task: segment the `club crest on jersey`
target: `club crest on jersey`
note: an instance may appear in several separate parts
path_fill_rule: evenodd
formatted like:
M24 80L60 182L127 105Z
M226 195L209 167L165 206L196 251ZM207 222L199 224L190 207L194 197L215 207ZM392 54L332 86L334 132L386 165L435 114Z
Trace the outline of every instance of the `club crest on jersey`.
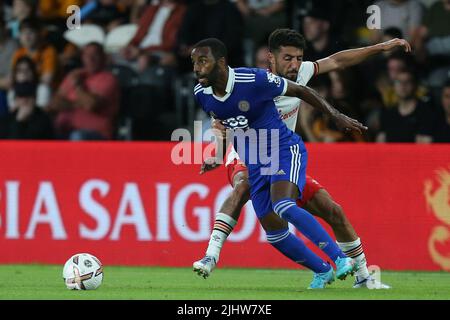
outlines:
M280 77L275 75L275 74L268 72L267 73L267 77L269 82L273 82L279 87L281 84L281 79Z
M250 106L249 102L245 100L241 100L240 102L239 100L238 106L239 110L243 112L245 112L249 111L250 107Z

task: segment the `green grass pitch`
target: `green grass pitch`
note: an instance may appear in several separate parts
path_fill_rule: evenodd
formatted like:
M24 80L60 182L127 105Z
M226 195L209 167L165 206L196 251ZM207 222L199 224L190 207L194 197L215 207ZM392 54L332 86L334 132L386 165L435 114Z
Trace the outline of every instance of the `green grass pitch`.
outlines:
M394 289L384 290L352 289L353 276L344 281L338 280L324 290L305 290L311 279L312 273L304 270L219 268L206 280L198 276L189 268L147 267L126 267L106 266L104 270L105 276L103 284L99 289L91 291L68 291L62 279L62 266L50 265L0 265L0 299L70 299L97 300L119 299L184 300L210 299L227 300L231 299L248 300L265 300L350 299L422 299L433 300L450 299L450 273L440 272L397 272L381 271L382 281L391 285Z

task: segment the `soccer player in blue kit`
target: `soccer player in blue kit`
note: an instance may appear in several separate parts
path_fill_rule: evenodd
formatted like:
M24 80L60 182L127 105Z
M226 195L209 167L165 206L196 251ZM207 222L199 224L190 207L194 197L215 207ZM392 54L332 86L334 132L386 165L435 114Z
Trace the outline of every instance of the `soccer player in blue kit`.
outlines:
M296 205L296 200L301 197L304 185L307 160L307 153L303 142L299 136L287 128L280 118L273 99L278 96L287 96L298 97L331 116L340 129L361 131L368 129L354 119L350 118L333 108L313 90L282 78L262 69L240 68L233 69L228 66L226 59L226 46L219 40L212 38L199 41L193 48L191 54L193 69L199 83L194 89L196 99L206 113L215 118L222 119L225 126L236 131L234 142L240 157L245 163L248 169L252 203L259 220L267 235L268 242L291 260L305 266L314 272L313 280L309 288L323 288L334 280L334 269L305 246L301 240L289 231L287 222L291 223L302 233L320 247L325 242L327 247L321 248L336 264L336 277L342 279L356 271L357 267L353 260L345 255L317 221L306 211Z

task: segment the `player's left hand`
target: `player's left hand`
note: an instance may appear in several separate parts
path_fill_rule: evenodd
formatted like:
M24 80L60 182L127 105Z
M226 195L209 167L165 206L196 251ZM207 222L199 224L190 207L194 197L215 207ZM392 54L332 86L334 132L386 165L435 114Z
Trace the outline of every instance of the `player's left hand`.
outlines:
M222 139L225 139L226 135L226 127L225 127L220 119L213 119L211 122L211 126L214 131L215 129L215 132L216 136Z
M367 127L362 124L358 121L343 114L339 114L333 118L336 124L339 129L345 132L350 132L355 131L361 134L362 134L363 131L367 131L368 129Z
M212 170L220 166L220 164L217 158L213 157L211 157L206 159L205 159L201 167L199 174L203 174L204 173Z
M402 47L403 48L405 52L412 52L411 45L404 39L395 38L388 41L382 43L383 50L385 51L389 51L398 47Z

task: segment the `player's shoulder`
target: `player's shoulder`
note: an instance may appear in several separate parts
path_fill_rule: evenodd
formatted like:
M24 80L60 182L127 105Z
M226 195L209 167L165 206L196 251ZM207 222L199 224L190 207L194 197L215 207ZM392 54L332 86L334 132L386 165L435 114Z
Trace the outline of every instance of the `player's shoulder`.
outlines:
M196 86L195 84L193 91L194 91L194 95L197 96L198 96L203 93L203 92L205 88L199 83Z
M257 75L257 68L252 68L240 67L234 69L234 78L235 82L242 83L244 83L255 82Z
M236 68L235 71L235 81L238 82L247 82L266 83L267 81L271 82L275 80L275 78L280 78L271 72L270 70L258 68Z
M235 74L235 76L242 75L249 75L247 76L255 75L259 69L257 68L239 67L233 69Z

